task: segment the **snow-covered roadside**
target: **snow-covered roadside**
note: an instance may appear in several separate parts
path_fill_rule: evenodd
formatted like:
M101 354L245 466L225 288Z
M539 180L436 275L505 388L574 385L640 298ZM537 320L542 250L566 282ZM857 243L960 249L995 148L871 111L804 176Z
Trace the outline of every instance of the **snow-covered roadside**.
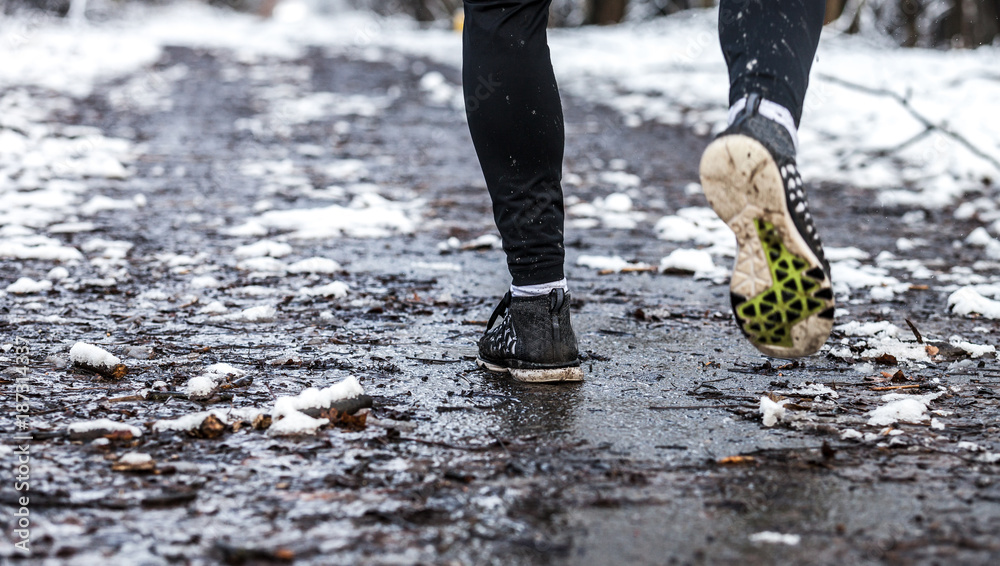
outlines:
M1000 95L1000 83L992 79L998 48L946 51L894 48L826 30L822 40L803 117L800 161L805 177L817 181L833 181L885 190L883 200L933 207L950 203L958 195L999 174L995 166L945 134L933 132L884 157L871 153L898 147L926 129L898 100L846 85L851 82L870 90L885 90L907 98L912 109L934 124L944 125L996 160L1000 160L1000 132L982 117L991 114ZM447 30L422 30L405 18L382 18L365 13L310 14L306 5L290 2L271 20L217 11L200 4L178 4L160 9L136 10L133 17L113 24L113 35L102 26L72 29L58 22L45 22L21 33L27 39L0 47L5 60L33 61L31 65L12 65L0 70L0 84L37 85L76 95L86 93L95 80L128 74L155 60L164 45L230 48L247 62L266 56L292 59L312 45L348 50L374 61L389 58L386 48L429 57L453 66L461 65L461 35ZM685 125L706 133L720 130L726 118L728 82L717 39L715 10L697 10L638 24L549 31L557 76L566 92L613 106L623 113L623 124L635 126L645 121ZM425 89L437 99L461 107L461 91L433 71ZM331 99L329 93L316 93L325 99L292 101L313 108L350 102ZM284 109L287 116L305 111L299 107ZM12 20L5 25L14 29L23 24ZM898 193L899 189L915 189L918 194Z

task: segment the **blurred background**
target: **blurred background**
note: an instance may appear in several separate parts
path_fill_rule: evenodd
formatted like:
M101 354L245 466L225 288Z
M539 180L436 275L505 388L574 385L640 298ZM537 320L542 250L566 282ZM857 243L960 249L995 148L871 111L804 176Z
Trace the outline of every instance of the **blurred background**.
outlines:
M842 32L867 36L904 47L951 48L973 48L1000 42L1000 0L827 0L827 25ZM314 13L334 13L345 10L366 10L385 16L403 16L436 27L461 26L461 0L206 0L210 4L269 17L279 2L306 2ZM552 0L550 25L554 27L572 27L588 25L611 25L652 19L691 9L710 8L718 3L713 0ZM88 19L104 19L134 3L167 4L170 0L0 0L4 14L26 11L78 17L85 13Z

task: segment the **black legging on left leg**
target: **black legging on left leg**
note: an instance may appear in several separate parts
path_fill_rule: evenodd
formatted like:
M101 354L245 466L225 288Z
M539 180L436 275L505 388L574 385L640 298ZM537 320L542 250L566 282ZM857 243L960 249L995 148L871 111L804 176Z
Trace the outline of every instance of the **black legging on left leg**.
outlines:
M562 191L560 183L564 145L563 115L557 86L551 65L545 32L550 0L467 0L465 4L463 84L469 126L493 204L494 217L501 235L514 285L528 285L552 282L563 278L564 249L563 244L564 213Z

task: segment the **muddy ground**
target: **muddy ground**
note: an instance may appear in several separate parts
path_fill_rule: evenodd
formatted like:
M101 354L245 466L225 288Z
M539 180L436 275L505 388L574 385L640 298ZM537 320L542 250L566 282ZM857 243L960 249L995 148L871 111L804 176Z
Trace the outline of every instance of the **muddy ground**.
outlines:
M94 237L131 242L122 277L115 285L87 284L106 275L87 262L74 267L77 284L58 286L42 296L5 296L4 343L20 337L31 344L31 558L5 546L3 561L52 564L521 564L709 564L732 563L897 564L995 564L1000 557L1000 468L979 457L997 446L999 372L992 356L974 360L948 348L924 367L879 366L868 375L855 371L854 363L822 353L795 363L763 358L742 341L728 314L727 286L679 274L609 274L574 266L579 254L612 255L655 263L678 245L657 239L648 221L633 229L568 229L567 242L576 329L585 358L586 382L567 386L525 386L474 369L475 341L508 280L499 249L440 254L438 244L453 236L463 241L494 231L483 182L460 111L429 100L419 81L431 69L457 84L459 72L394 53L378 63L317 48L299 60L243 60L228 52L170 48L148 74L183 65L188 74L160 89L173 107L115 105L107 94L125 81L107 84L56 117L63 122L90 126L143 144L131 179L94 182L94 190L120 199L145 194L146 206L97 214L95 232L59 236L69 245ZM315 275L254 275L237 268L233 248L259 239L227 236L223 230L255 216L254 203L266 198L278 209L328 205L240 168L246 163L286 161L315 188L325 187L323 161L349 158L366 163L364 178L389 199L424 201L415 233L387 238L337 238L295 242L291 259L321 256L339 261L352 292L344 299L301 297L295 289L328 281ZM627 129L614 112L567 97L567 168L584 180L566 191L587 202L611 191L593 179L615 158L643 180L635 206L653 219L705 201L683 189L697 179L697 159L709 138L655 123ZM354 374L375 400L369 424L361 432L332 427L310 436L282 439L247 426L212 439L152 431L153 422L211 408L271 406L276 397L331 383ZM939 273L976 261L975 250L952 248L971 228L944 212L930 214L931 232L902 221L905 209L880 209L869 191L837 186L813 186L812 207L828 246L858 246L874 256L901 237L925 237L931 244L911 252ZM913 322L928 342L998 330L997 322L950 316L932 277L890 302L873 303L860 293L841 320ZM234 124L265 112L262 91L276 87L388 98L388 106L372 116L345 114L285 126L278 121L252 131ZM866 425L866 413L883 403L878 385L906 382L914 393L950 389L933 404L946 428L933 431L926 423L894 425L901 435ZM253 380L203 403L172 395L138 395L160 380L173 392L216 361L243 368ZM796 424L762 425L758 399L808 381L829 385L840 394L836 399L793 396ZM68 350L77 340L98 344L123 357L130 373L117 383L68 365ZM221 322L197 309L217 299L233 310L260 304L262 297L240 293L248 284L272 288L278 317L266 323ZM63 432L68 423L99 418L126 422L144 429L141 438L100 443L70 440ZM43 277L53 262L3 260L4 286L21 276ZM117 458L130 450L150 454L157 467L144 473L111 470ZM2 426L14 446L13 375L5 373ZM1 491L6 540L13 542L14 482L5 478ZM188 283L200 265L214 265L220 288L192 290ZM801 535L798 545L752 542L749 536L765 531ZM158 259L167 253L207 257L189 271ZM840 440L846 427L882 435L878 441ZM881 377L899 369L905 374L894 383Z

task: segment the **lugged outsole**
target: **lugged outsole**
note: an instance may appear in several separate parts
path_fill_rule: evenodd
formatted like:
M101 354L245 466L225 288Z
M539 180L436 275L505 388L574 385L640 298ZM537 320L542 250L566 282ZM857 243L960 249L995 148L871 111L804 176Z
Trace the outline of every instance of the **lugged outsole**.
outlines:
M546 369L528 369L508 368L487 362L477 357L476 362L478 367L497 373L509 373L513 379L523 382L532 383L577 382L583 381L583 370L579 367L552 368Z
M816 352L823 346L832 329L834 303L830 280L823 271L819 260L797 229L789 212L780 171L769 151L758 141L743 135L729 135L713 141L704 152L700 166L702 186L712 208L737 236L738 250L730 286L737 323L756 348L765 354L776 357L802 357Z

